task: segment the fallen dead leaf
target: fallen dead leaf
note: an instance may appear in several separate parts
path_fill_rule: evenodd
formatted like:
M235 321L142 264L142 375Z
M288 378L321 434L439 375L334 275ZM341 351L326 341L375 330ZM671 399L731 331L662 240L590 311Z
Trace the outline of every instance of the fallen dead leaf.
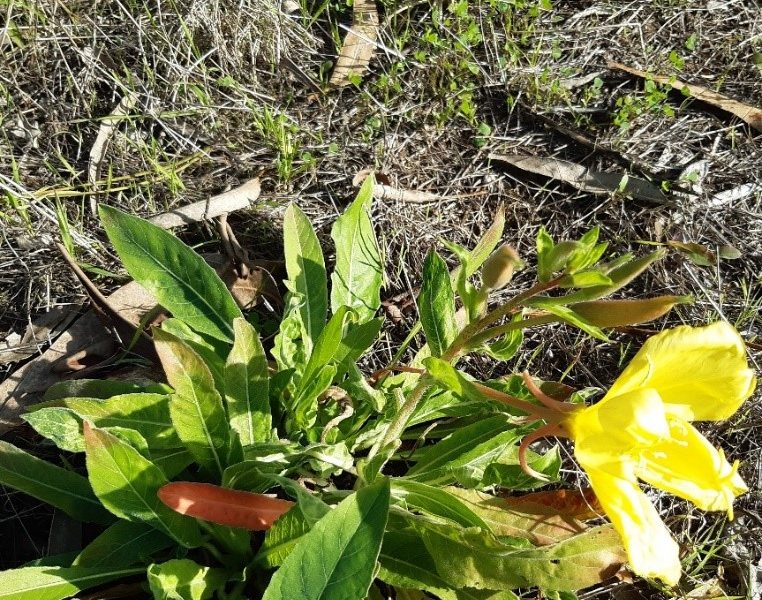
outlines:
M224 214L246 208L259 197L261 190L259 178L254 178L235 188L206 200L193 203L152 217L149 221L155 225L167 229L217 217Z
M378 33L378 16L375 3L370 0L355 0L353 7L353 21L345 37L330 80L330 86L335 87L343 87L351 84L353 77L363 77L375 50Z
M111 337L98 318L94 310L90 310L83 315L58 337L52 345L40 356L22 366L0 384L0 435L21 423L20 416L25 407L40 401L45 391L53 384L61 380L61 372L71 368L75 370L82 369L87 365L106 360L113 356L118 350L116 343ZM157 303L137 282L131 282L117 290L108 297L109 303L118 310L133 311L147 311Z
M71 306L55 306L29 324L23 335L16 334L8 337L0 343L0 365L7 364L24 360L39 352L41 347L49 345L50 341L66 328L76 316L77 307Z
M391 186L386 183L375 183L373 186L373 197L378 200L406 202L409 203L421 203L436 202L444 199L440 196L432 193L412 190L407 190ZM355 187L361 186L363 182L373 171L369 169L363 169L356 174L352 182ZM374 174L376 181L389 182L389 178L385 175Z
M704 245L690 242L684 242L677 240L668 240L665 244L679 251L695 264L699 266L715 266L719 259L734 260L742 257L741 253L734 247L730 245L719 246L716 252Z
M65 247L61 244L57 244L58 249L72 271L85 289L94 310L104 327L111 331L113 336L122 347L130 347L138 354L152 361L157 358L150 336L145 332L141 322L143 315L135 313L118 306L113 306L109 299L103 295L69 254Z
M748 105L702 86L683 82L672 77L648 73L625 65L620 63L611 61L607 63L608 68L616 69L644 79L650 79L658 83L669 85L674 89L689 92L692 97L736 116L758 131L762 131L762 109Z
M614 173L594 171L576 163L548 157L541 157L526 155L506 155L490 154L489 159L506 163L522 170L565 182L579 190L595 194L605 194L620 193L637 199L659 204L666 204L670 202L668 198L658 187L646 180L623 173Z
M746 183L718 193L712 196L707 203L710 207L715 208L721 207L733 203L741 201L756 194L762 194L762 184L756 183Z

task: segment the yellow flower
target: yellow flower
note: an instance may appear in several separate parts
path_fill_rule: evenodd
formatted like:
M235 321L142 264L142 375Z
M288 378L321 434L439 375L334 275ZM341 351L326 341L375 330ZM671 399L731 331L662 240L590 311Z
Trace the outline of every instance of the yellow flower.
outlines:
M676 585L681 575L678 547L653 506L637 484L641 480L688 500L703 510L726 510L732 519L732 500L749 489L737 473L738 461L732 464L691 425L689 421L720 420L730 417L754 390L755 378L748 366L743 341L735 329L727 323L719 322L697 328L683 326L658 334L647 341L601 401L591 407L568 413L560 425L575 441L575 457L589 476L591 484L604 510L623 539L632 569L636 574Z

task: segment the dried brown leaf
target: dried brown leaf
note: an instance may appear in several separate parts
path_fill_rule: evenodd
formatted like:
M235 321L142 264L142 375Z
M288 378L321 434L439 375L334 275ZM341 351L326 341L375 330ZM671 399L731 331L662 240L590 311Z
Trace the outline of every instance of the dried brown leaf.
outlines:
M664 204L669 202L668 198L658 187L646 180L623 173L614 173L594 171L576 163L548 157L540 157L528 155L514 155L516 156L490 154L488 158L509 164L522 170L565 182L579 190L595 194L602 194L621 193L637 199L660 204Z
M440 201L442 197L432 193L419 191L402 189L388 185L389 181L388 176L374 172L370 169L363 169L356 174L352 182L355 187L360 187L369 174L374 173L377 182L373 186L373 197L379 200L396 201L410 203L424 203Z
M149 220L152 224L166 229L209 219L247 207L259 197L261 190L259 178L254 178L237 187L208 199L193 203L155 216Z
M692 97L736 116L758 131L762 131L762 110L731 98L702 86L683 82L672 77L649 73L625 65L620 63L611 61L606 65L610 68L619 70L644 79L650 79L658 83L669 85L676 90L688 92Z
M76 308L72 306L56 306L29 324L23 335L9 336L0 343L0 365L21 361L27 359L40 351L40 346L47 345L63 330L67 327L76 315Z
M100 165L105 155L108 145L108 143L120 121L130 112L137 102L137 95L133 92L128 92L121 100L110 115L106 117L102 120L98 133L89 154L88 180L94 186L98 183L99 177Z
M90 310L78 319L40 356L22 366L0 384L0 435L20 424L20 415L26 406L40 401L44 392L53 384L61 380L61 370L71 368L80 369L84 366L107 359L117 351L117 346L96 315L95 311ZM110 305L124 314L128 311L145 312L154 306L156 302L137 282L130 282L113 293L108 298Z
M375 3L369 0L355 0L353 7L353 19L352 24L345 37L330 80L330 86L335 87L343 87L351 84L352 77L363 76L375 51L378 32L378 16Z

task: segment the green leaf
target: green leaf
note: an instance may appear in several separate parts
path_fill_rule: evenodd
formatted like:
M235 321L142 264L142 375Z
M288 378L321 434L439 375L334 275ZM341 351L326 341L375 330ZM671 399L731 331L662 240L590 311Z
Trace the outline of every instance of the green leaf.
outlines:
M83 590L102 585L111 581L133 576L143 572L145 568L139 567L115 569L111 567L94 568L82 567L72 567L68 568L39 566L41 567L24 567L0 572L0 600L61 600L72 596Z
M326 323L327 305L327 279L323 256L319 241L308 219L298 206L292 203L287 208L284 217L284 249L286 268L289 280L289 290L302 296L302 303L298 309L306 331L308 348L317 339Z
M129 215L114 208L101 204L99 210L102 223L110 240L130 275L156 297L159 303L174 315L196 330L225 341L233 342L232 320L243 315L220 277L200 256L170 233L142 219Z
M379 558L380 569L378 577L385 582L394 586L396 590L407 589L424 590L443 600L518 600L518 596L508 591L497 592L493 590L482 590L466 588L455 590L436 572L436 564L426 548L420 533L407 525L408 520L415 519L412 515L405 515L398 513L391 513Z
M302 539L273 577L262 600L361 600L365 598L372 581L387 519L390 495L389 481L380 478L375 484L363 488L346 498L333 510L325 515Z
M236 319L234 323L235 341L225 364L226 400L229 421L232 428L238 432L242 446L270 440L272 424L269 400L269 386L267 358L257 331L244 319Z
M446 487L445 490L459 499L488 525L488 529L497 536L526 538L536 545L548 545L556 543L580 533L586 528L582 523L566 515L560 515L556 509L550 506L524 501L521 496L515 497L497 497L475 490L468 490L456 487Z
M382 548L379 557L380 568L378 576L381 580L396 587L424 590L433 594L440 598L456 598L448 583L436 573L436 564L427 550L419 533L412 531L388 531L384 536Z
M502 239L505 221L503 204L501 204L490 226L471 251L466 265L464 265L465 277L467 278L472 276L490 256Z
M62 511L68 515L80 521L107 524L113 522L113 517L101 505L86 477L41 460L4 441L0 441L0 483L25 493Z
M366 178L355 200L336 221L330 233L336 248L336 263L332 274L331 305L332 310L335 314L341 306L348 306L357 312L359 324L370 320L381 305L380 292L383 281L383 269L381 256L374 230L369 216L374 180L372 175Z
M394 499L403 501L405 505L435 516L447 519L464 527L481 527L488 530L487 524L474 512L458 498L441 488L427 485L419 482L400 479L391 479L392 495Z
M457 329L455 317L455 302L449 274L446 264L436 252L432 250L427 257L424 264L422 286L418 301L418 307L423 328L432 356L439 357L448 348L457 335Z
M255 558L256 563L266 568L273 568L281 565L296 546L302 536L306 534L312 527L314 523L306 516L302 508L297 503L285 514L278 519L273 526L265 534L265 538ZM326 505L324 514L331 509Z
M572 272L571 264L578 257L584 257L586 250L578 241L566 240L558 243L547 253L545 267L548 273L551 277L556 271Z
M547 485L548 481L557 481L561 465L561 458L558 446L554 447L543 454L527 451L527 462L532 469L544 475L548 480L541 480L527 474L520 467L518 457L518 448L514 446L501 456L497 461L490 464L484 469L483 477L478 485L483 486L496 486L512 490L530 490Z
M136 430L145 439L150 448L161 449L176 448L181 445L172 425L169 412L169 397L164 394L140 393L130 393L114 396L106 400L90 398L65 398L57 402L74 413L81 420L88 420L102 428L118 427ZM72 451L80 452L85 449L81 437L79 441L71 440L77 449ZM27 415L34 420L34 412ZM60 415L53 413L53 417L60 418ZM66 424L66 428L70 429L72 425ZM40 412L49 410L40 408Z
M565 306L535 301L532 305L543 309L558 317L563 321L576 327L595 338L607 342L609 339L600 328L588 322L570 308Z
M312 341L308 339L305 325L302 320L301 311L304 301L302 296L291 291L286 297L284 312L279 327L279 331L274 340L272 354L277 363L279 372L273 377L273 381L282 373L290 369L296 374L301 373L309 357L307 350L311 351Z
M51 441L60 449L71 452L84 452L84 442L81 431L81 420L69 409L62 407L39 408L33 412L21 415L22 419L28 423L38 433Z
M329 364L324 366L312 377L304 382L293 402L293 408L287 420L287 429L291 432L299 430L306 432L315 424L319 399L320 395L328 389L333 381L337 372L336 365Z
M225 357L229 351L229 344L196 332L184 322L175 318L169 318L161 323L161 330L171 334L187 343L202 359L211 372L217 389L221 394L225 394Z
M44 556L34 560L24 563L21 567L68 567L72 566L72 561L77 557L77 551L72 551L59 554Z
M311 526L318 522L323 516L331 510L330 506L317 496L308 491L304 486L292 479L273 474L267 474L266 477L284 489L286 493L296 500L299 508L307 522Z
M230 577L230 573L222 569L204 567L189 559L175 559L159 564L154 564L149 567L147 572L149 585L155 600L208 600L216 593L222 591Z
M617 571L626 559L618 534L609 526L596 528L548 547L529 549L523 549L504 544L491 534L475 528L463 529L417 520L426 546L436 565L436 571L449 585L459 588L470 587L503 590L537 586L548 590L575 590L599 583Z
M342 372L348 371L372 345L376 340L383 324L383 319L379 318L375 318L359 325L351 324L347 332L341 340L338 348L335 353L334 359L342 366Z
M509 332L505 335L497 340L484 345L481 349L484 353L497 360L502 361L510 360L518 351L523 343L524 337L523 332L519 329ZM516 320L522 319L522 315L518 313Z
M147 523L187 547L195 547L201 544L200 532L195 521L167 508L158 498L157 490L168 482L162 471L131 446L109 433L90 426L85 422L86 459L90 482L96 495L107 509L119 517L127 520Z
M559 283L559 288L588 288L600 286L609 286L614 283L608 276L598 271L591 270L589 271L582 271L565 275Z
M111 567L118 568L130 566L137 563L147 562L153 554L176 544L173 539L165 535L147 523L120 520L113 524L86 546L75 559L71 566L94 567Z
M333 362L342 341L345 322L349 314L349 307L341 306L336 311L315 342L313 350L301 377L300 386L297 391L297 397L305 387L310 385L311 381L322 368Z
M427 483L444 483L467 479L480 479L484 469L491 462L496 461L503 452L517 441L526 431L515 427L504 414L485 418L470 425L461 428L443 440L420 453L417 464L408 471L406 478Z
M106 399L116 395L153 391L160 393L159 390L148 390L147 388L159 387L163 384L153 384L149 386L143 386L130 382L118 380L77 379L73 380L57 382L47 389L43 398L46 403L51 401L73 397L82 397Z
M341 384L341 388L345 390L355 403L356 408L362 409L363 405L370 408L373 412L380 413L382 412L386 403L386 397L383 391L370 385L366 377L355 364L351 364L346 374L346 378Z
M159 467L168 479L172 479L195 461L189 452L184 448L179 448L163 450L154 450L150 452L150 459L155 465Z
M429 375L444 389L451 391L464 400L481 401L485 399L483 394L477 389L465 375L453 367L450 363L434 357L430 357L422 361Z
M226 465L232 445L229 426L220 394L216 389L211 373L199 355L180 339L162 330L154 330L155 346L169 383L175 391L170 400L170 415L178 436L199 464L208 472L214 474L219 480Z
M598 299L609 295L625 286L642 273L652 264L665 256L667 251L662 248L648 255L634 259L630 255L626 255L609 263L601 268L612 282L610 285L605 285L589 287L564 296L550 297L540 297L536 299L545 307L551 304L567 304ZM528 306L533 306L534 301L529 301Z
M420 401L408 424L409 427L444 417L466 417L498 412L497 403L484 398L471 400L466 400L449 391L443 392L439 390L433 390Z

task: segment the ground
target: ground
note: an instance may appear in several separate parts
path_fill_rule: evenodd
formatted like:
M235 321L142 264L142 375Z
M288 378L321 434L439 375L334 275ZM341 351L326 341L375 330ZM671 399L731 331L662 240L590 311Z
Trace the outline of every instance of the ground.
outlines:
M351 182L361 169L372 169L392 188L430 194L426 199L377 198L372 211L387 262L386 298L416 289L425 253L444 239L467 245L477 240L502 202L506 206L507 238L531 264L535 234L543 224L556 237L573 237L597 224L614 252L644 253L669 242L698 243L705 247L704 264L677 247L628 294L692 294L696 303L680 306L654 328L727 318L749 343L752 364L759 368L762 293L762 134L740 119L661 84L611 67L608 61L704 87L754 107L762 100L762 5L754 0L633 0L627 1L487 0L430 2L386 0L359 3L378 8L378 36L368 70L338 87L329 85L332 68L353 13L350 0L240 0L117 1L2 0L0 87L0 338L23 332L29 321L52 307L83 302L84 295L60 260L54 242L60 238L105 291L121 283L106 273L120 270L94 214L100 201L146 216L214 195L258 175L263 192L255 207L230 217L241 242L256 258L279 259L280 219L288 202L298 202L330 249L329 226L356 191ZM660 507L689 553L696 587L713 582L736 594L762 557L759 545L762 467L757 396L732 421L706 431L736 459L752 491L739 500L733 525L662 497ZM542 378L604 387L614 380L623 355L642 341L642 331L615 334L610 344L595 343L563 327L534 333L528 351L507 365L471 365L486 373L528 368ZM511 166L494 157L519 155L560 158L597 170L650 180L664 194L647 200L617 191L597 195ZM187 242L216 245L216 229L199 223L177 231ZM377 361L383 363L403 333L390 322ZM654 594L645 587L619 584L586 595ZM100 153L92 150L107 116L121 113ZM0 381L17 367L0 358ZM15 519L12 494L3 509L6 521ZM515 292L529 280L521 274L511 285Z

